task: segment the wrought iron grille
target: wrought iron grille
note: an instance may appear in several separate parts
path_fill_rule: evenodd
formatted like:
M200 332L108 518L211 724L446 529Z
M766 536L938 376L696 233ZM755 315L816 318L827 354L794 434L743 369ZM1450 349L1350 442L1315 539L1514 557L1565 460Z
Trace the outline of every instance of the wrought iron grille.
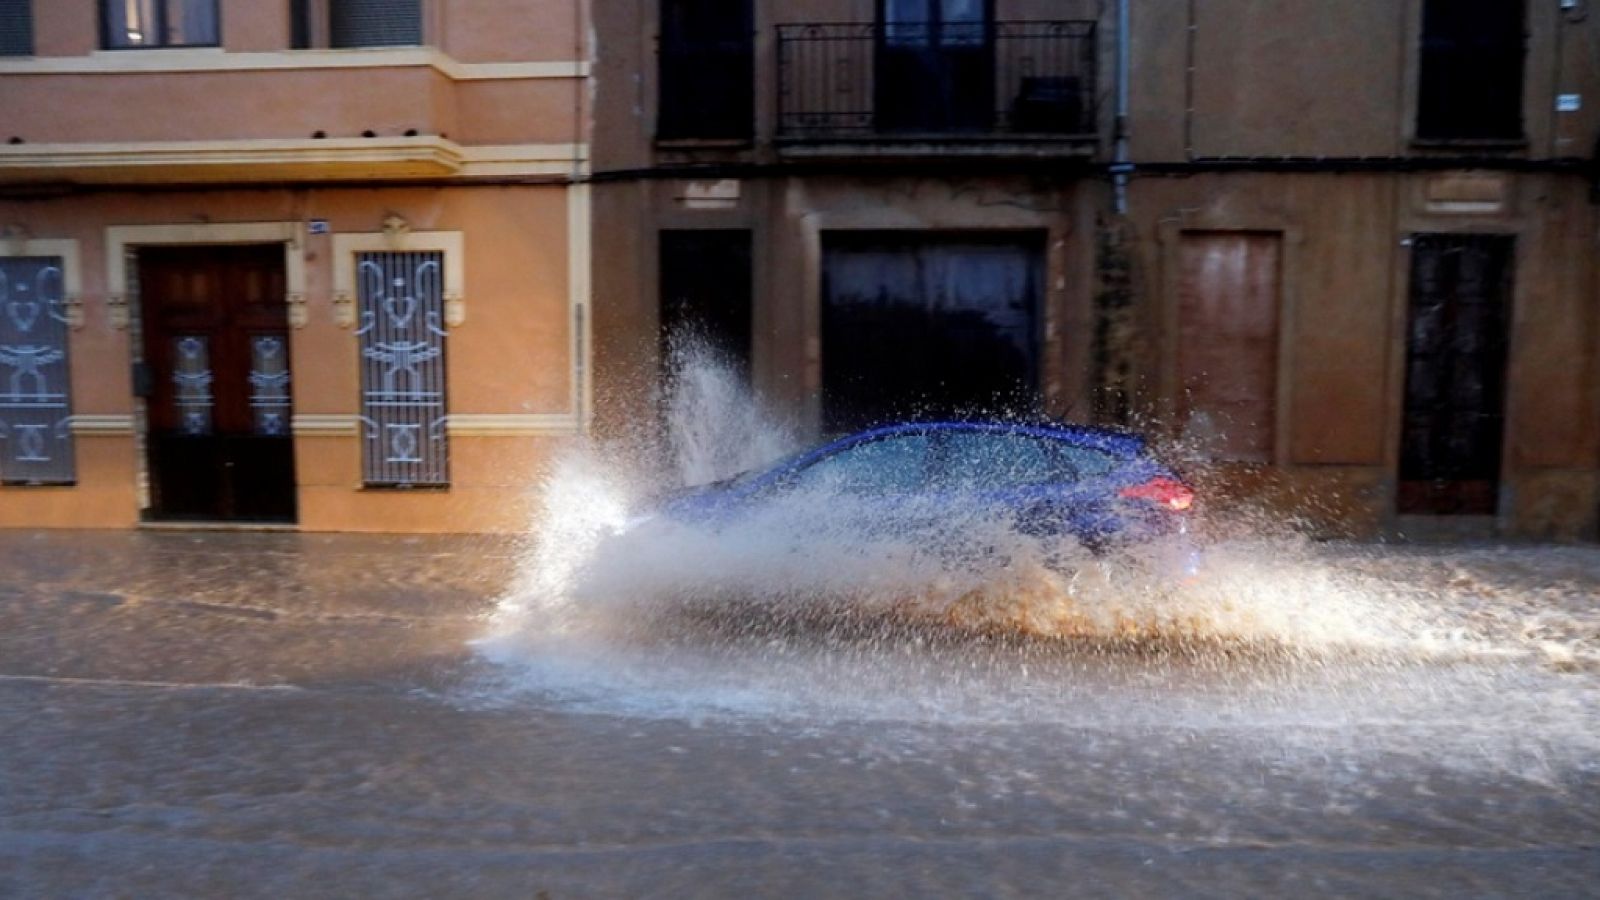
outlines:
M70 484L76 479L72 430L66 311L63 306L61 260L57 257L17 257L0 259L0 479L9 484Z
M916 23L819 23L778 25L778 139L791 142L931 137L1092 139L1096 133L1096 23L1088 20L963 23L959 30Z
M359 298L363 444L365 484L376 487L444 486L448 484L448 450L446 428L446 332L443 313L443 254L439 252L385 252L357 254L357 277Z

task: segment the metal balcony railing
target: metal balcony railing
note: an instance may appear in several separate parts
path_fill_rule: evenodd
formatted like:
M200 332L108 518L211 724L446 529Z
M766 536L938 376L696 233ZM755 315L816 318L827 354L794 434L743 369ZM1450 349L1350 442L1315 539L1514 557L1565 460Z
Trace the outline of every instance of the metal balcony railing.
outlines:
M786 143L948 139L1006 140L1013 139L1093 140L1096 133L1096 27L1094 21L1005 21L934 24L900 23L826 23L778 25L777 40L778 77L777 139Z

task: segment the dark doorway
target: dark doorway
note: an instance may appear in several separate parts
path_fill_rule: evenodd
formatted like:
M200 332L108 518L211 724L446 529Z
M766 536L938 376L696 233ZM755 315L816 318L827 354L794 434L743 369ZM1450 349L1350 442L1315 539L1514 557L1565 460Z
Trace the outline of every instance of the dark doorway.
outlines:
M660 234L660 293L661 357L665 365L669 357L669 341L689 337L703 342L727 363L735 367L748 381L751 360L752 292L751 233L747 230L666 230Z
M831 433L902 419L1037 413L1039 356L1038 322L1042 293L1043 235L830 234L825 241L822 324L823 354L823 426Z
M743 140L752 137L754 112L753 0L665 0L661 3L658 138L666 140L699 139Z
M291 431L290 366L283 246L271 245L142 248L138 253L144 360L142 392L147 398L152 512L154 519L289 522L296 518L296 492Z
M995 91L993 0L880 0L878 62L876 84L876 122L880 130L937 133L987 130L994 125Z
M1510 295L1513 283L1514 237L1490 235L1418 234L1413 237L1407 341L1407 362L1398 508L1401 513L1446 514L1491 514L1496 513L1502 455Z

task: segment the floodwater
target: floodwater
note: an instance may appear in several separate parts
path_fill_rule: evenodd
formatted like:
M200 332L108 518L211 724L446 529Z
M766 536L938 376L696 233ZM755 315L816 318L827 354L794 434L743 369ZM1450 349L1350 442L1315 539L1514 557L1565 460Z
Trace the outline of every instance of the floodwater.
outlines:
M544 509L525 540L152 532L0 532L0 896L523 897L610 896L1598 896L1600 883L1600 547L1483 544L1447 547L1311 542L1271 519L1195 518L1206 565L1198 579L1172 579L1152 554L1095 555L1025 537L980 511L940 507L938 542L884 525L874 504L849 495L798 496L722 529L642 517L660 484L710 481L785 451L793 441L714 371L690 368L666 448L574 447L536 486Z
M1220 645L1129 646L852 628L678 629L669 638L573 636L564 655L524 634L523 655L473 642L492 632L525 548L481 539L7 532L0 544L0 896L535 896L925 895L1178 895L1305 894L1582 896L1600 883L1600 549L1572 547L1310 545L1294 564L1402 587L1461 630L1420 636L1403 650L1281 653ZM1293 591L1282 569L1268 590Z

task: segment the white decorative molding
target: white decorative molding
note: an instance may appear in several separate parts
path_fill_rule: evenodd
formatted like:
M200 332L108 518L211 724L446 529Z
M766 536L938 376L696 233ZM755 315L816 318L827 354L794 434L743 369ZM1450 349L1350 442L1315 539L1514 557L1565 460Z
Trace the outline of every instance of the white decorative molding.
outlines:
M587 432L591 423L593 407L592 328L592 205L592 196L589 184L575 184L567 187L568 201L567 232L569 248L568 269L569 295L569 320L573 328L571 371L571 408L581 431Z
M302 293L289 293L286 297L286 303L288 307L288 322L293 329L303 329L309 322L309 314L306 304L306 296Z
M79 414L71 417L70 426L73 433L80 436L133 436L135 431L134 415L129 414Z
M35 239L24 227L12 226L8 231L7 238L0 242L0 257L57 257L61 258L62 280L61 305L69 328L74 331L81 330L85 323L81 293L81 258L78 241L74 239Z
M0 242L0 257L60 257L62 261L62 290L64 302L75 303L82 293L80 242L74 239L39 239L20 231L8 239Z
M579 433L579 420L569 413L537 413L533 414L453 414L446 417L446 428L451 437L508 437L571 436ZM296 436L311 437L358 437L360 433L360 418L352 414L295 414L291 420L291 429Z
M255 222L251 223L199 223L156 225L112 226L106 228L107 303L114 311L118 302L126 312L126 299L129 295L128 249L142 245L224 244L231 243L283 243L285 255L286 301L297 295L305 297L307 289L306 270L303 252L303 224L299 222Z
M565 436L579 434L581 421L570 413L543 413L538 414L452 414L447 417L447 431L453 437L512 437L535 436Z
M359 420L356 414L296 414L291 417L291 430L297 436L316 437L355 436L359 435Z
M143 49L136 51L98 51L86 56L25 58L0 60L0 74L54 74L81 75L139 73L223 72L428 67L455 81L558 79L587 78L592 70L588 61L553 60L549 61L472 63L462 62L434 48L403 47L394 48L315 49L271 52L231 52L216 48Z
M417 232L408 230L390 229L385 231L362 233L335 233L332 238L335 307L336 319L347 327L355 322L355 301L357 297L356 270L357 254L365 252L442 252L444 257L442 292L447 297L463 298L465 283L464 233L459 231L439 231Z
M587 144L463 145L439 136L423 135L409 137L268 139L0 145L0 178L23 180L71 180L87 183L204 183L245 180L348 181L419 178L513 176L581 176L587 172Z

